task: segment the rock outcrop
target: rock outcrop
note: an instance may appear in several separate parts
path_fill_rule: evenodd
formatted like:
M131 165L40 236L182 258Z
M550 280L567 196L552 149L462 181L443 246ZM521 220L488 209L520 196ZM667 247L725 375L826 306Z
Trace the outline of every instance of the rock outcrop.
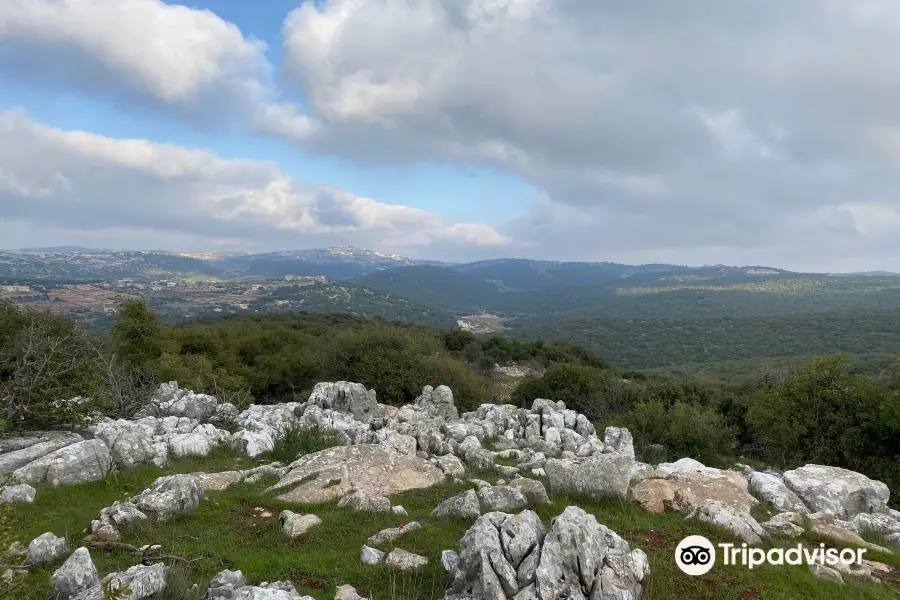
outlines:
M784 473L784 482L802 501L811 512L830 510L837 518L846 519L861 513L886 513L890 491L884 483L873 480L861 474L841 468L809 464Z
M459 600L475 598L498 600L531 598L537 600L565 598L569 600L587 600L591 598L616 598L635 600L641 597L641 584L650 572L646 555L641 550L631 550L626 542L614 532L597 522L595 518L577 507L568 507L562 514L553 519L548 532L536 513L526 509L517 515L495 512L483 514L462 537L452 582L444 600Z
M316 503L337 499L351 492L362 491L372 495L388 496L408 490L429 487L443 481L444 473L426 460L413 456L400 455L379 445L357 445L331 448L302 457L290 465L287 474L270 489L277 490L291 489L280 494L279 499L286 501L304 503Z

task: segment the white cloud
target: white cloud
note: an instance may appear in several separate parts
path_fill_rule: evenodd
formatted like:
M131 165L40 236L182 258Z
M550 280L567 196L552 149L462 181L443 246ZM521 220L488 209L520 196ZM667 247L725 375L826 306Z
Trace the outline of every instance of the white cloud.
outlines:
M300 183L282 174L275 165L256 161L220 159L207 151L145 141L109 138L81 131L64 131L35 123L21 110L0 112L0 187L4 220L24 221L53 228L70 228L101 231L111 229L152 229L165 234L194 234L199 238L241 240L248 246L263 240L271 248L306 246L307 239L322 243L353 243L399 250L416 248L426 252L433 243L451 251L455 247L507 245L511 240L485 225L451 222L435 214L404 206L386 204L344 191Z
M889 240L897 210L900 104L900 24L894 0L694 0L690 10L667 0L333 0L302 3L283 20L283 61L276 88L264 47L212 13L151 0L8 0L0 3L0 72L55 89L76 89L119 98L126 108L148 102L195 124L239 117L250 131L327 153L374 162L407 163L434 160L487 164L521 176L544 195L511 221L504 231L434 225L403 235L400 223L428 221L411 208L390 214L396 229L371 243L465 238L500 243L511 237L535 256L593 259L644 257L651 260L754 263L843 264L899 255L898 242ZM321 190L310 192L270 167L249 186L179 180L179 185L203 187L205 206L223 222L239 218L306 235L336 235L350 224L336 215L351 212L358 223L373 223L365 199L347 200L335 192L320 206ZM28 176L0 171L0 188L44 196L62 185L49 171ZM159 158L153 168L164 174L193 159ZM285 100L288 91L304 95L309 113ZM148 149L136 144L125 153L137 160ZM212 166L186 167L187 179ZM80 182L59 170L76 188Z
M272 79L272 67L268 60L266 43L246 37L236 25L225 21L212 12L156 0L5 0L0 3L0 72L40 86L67 91L75 89L99 98L111 98L126 108L147 106L191 122L215 126L233 117L245 123L250 130L265 135L276 135L298 142L312 131L312 122L293 106L280 100Z
M282 84L304 90L320 128L307 142L325 151L372 159L405 161L432 158L487 163L518 174L544 192L544 198L512 222L506 231L522 244L532 243L534 255L594 259L641 255L679 262L700 248L745 262L781 256L795 264L898 256L900 243L887 241L873 222L892 223L900 178L895 171L900 151L895 125L900 118L900 23L894 3L884 0L839 1L698 0L690 10L665 0L423 0L412 7L404 0L331 0L300 5L285 21ZM708 255L701 262L718 262L722 258Z

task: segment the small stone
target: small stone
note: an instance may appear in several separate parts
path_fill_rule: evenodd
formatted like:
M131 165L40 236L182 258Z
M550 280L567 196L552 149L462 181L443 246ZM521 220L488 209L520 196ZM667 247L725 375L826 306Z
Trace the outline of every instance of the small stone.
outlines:
M360 559L362 563L370 566L374 566L380 564L384 561L385 553L382 551L372 547L365 545L361 548Z
M60 594L65 598L69 598L75 596L84 590L91 588L99 583L99 574L92 560L88 548L80 547L73 552L69 557L52 575L54 585Z
M206 589L204 600L232 600L237 589L246 586L246 581L243 574L240 570L233 571L229 570L223 570L212 578Z
M809 570L816 578L826 580L833 581L842 585L844 585L843 576L836 570L818 563L810 563L808 566Z
M367 541L367 546L378 546L386 543L395 541L405 534L411 532L421 529L421 525L417 522L411 522L411 523L392 528L383 529L369 538Z
M441 553L441 564L448 573L454 573L459 563L459 555L454 550L443 550Z
M402 515L406 515L408 514L406 510L403 506L399 505L392 506L391 510L395 514Z
M282 524L284 534L289 538L294 539L303 535L316 526L323 522L318 516L312 514L300 515L286 509L280 514L279 519Z
M28 547L26 560L26 564L33 565L40 565L49 564L55 562L64 556L68 550L68 545L65 539L57 536L50 532L47 532L31 541Z
M13 485L0 487L0 504L13 503L32 503L36 494L36 489L27 484Z
M407 551L399 548L395 548L385 557L384 564L394 569L402 571L408 571L417 570L425 566L428 562L427 558Z
M359 596L358 592L353 586L348 584L345 584L337 587L335 595L333 600L353 600L354 597L358 598Z

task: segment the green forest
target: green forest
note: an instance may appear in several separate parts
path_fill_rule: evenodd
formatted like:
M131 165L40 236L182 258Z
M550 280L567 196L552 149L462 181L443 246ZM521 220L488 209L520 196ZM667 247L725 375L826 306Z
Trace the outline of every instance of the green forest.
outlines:
M483 403L499 401L492 385L494 364L525 364L539 369L544 375L520 380L509 401L528 407L535 398L560 400L591 418L598 426L621 425L631 428L639 455L648 462L692 456L708 464L726 466L737 460L788 468L811 462L848 467L884 481L895 490L900 484L900 373L895 362L877 373L863 373L847 357L839 355L808 356L800 365L783 364L742 377L726 379L622 370L579 344L569 342L521 341L340 314L299 312L263 316L218 318L170 324L140 301L124 302L110 333L88 332L70 319L2 302L0 312L0 428L6 432L67 426L97 411L124 417L135 411L158 382L175 380L183 387L217 395L238 405L304 400L317 381L355 380L376 391L380 402L396 405L411 402L425 385L449 385L461 410L471 410ZM663 328L646 331L647 337L672 335ZM58 402L77 396L93 399L88 403Z

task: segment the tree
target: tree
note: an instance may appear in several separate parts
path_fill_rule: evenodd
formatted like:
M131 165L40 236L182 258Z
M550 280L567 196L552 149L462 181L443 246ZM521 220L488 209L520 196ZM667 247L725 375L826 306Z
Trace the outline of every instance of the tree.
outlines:
M593 421L607 422L611 417L628 411L639 399L635 391L609 371L593 367L575 364L555 363L540 378L523 381L512 393L511 400L521 406L530 406L534 399L541 398L564 402L567 407L583 413Z
M837 355L817 358L811 367L786 376L782 383L760 392L755 396L747 412L747 419L755 435L763 457L783 467L795 466L807 462L860 469L873 475L878 471L896 476L900 462L900 394L876 383L862 375L850 375L848 358ZM888 485L900 483L899 478Z
M97 369L96 353L88 334L72 320L33 309L16 307L9 303L0 303L0 330L4 334L0 338L0 408L5 428L44 428L78 421L92 409L92 402L85 401L71 402L74 397L94 398L103 396L102 382Z
M123 361L129 366L141 372L152 372L158 359L167 351L177 352L177 346L171 338L169 329L162 321L157 312L149 308L143 300L127 300L120 305L117 317L111 333L114 348Z

